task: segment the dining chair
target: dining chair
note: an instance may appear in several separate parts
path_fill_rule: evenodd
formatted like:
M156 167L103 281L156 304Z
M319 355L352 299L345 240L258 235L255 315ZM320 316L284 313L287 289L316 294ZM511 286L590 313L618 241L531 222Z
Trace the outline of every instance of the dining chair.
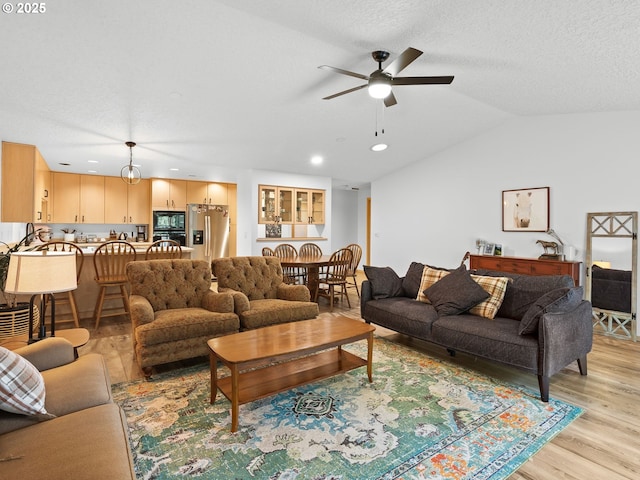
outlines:
M320 276L318 289L316 293L316 301L319 296L328 297L330 304L330 311L333 311L334 300L336 293L336 287L341 287L338 293L341 297L346 297L349 308L351 308L350 301L346 290L347 276L352 258L352 251L346 248L342 248L332 253L325 273Z
M314 258L318 258L322 256L322 250L317 244L313 243L306 243L301 245L299 251L299 256L301 257ZM303 276L302 279L304 284L308 286L307 272L305 268L304 271L300 272Z
M76 262L77 282L79 283L84 261L84 254L81 248L74 243L61 241L50 241L38 247L37 251L45 251L74 252L76 255ZM55 304L56 308L62 305L69 305L71 318L61 318L58 311L55 319L56 323L60 323L69 321L73 321L76 328L80 328L78 308L74 292L72 289L71 291L54 294ZM45 296L46 303L48 296Z
M172 240L163 239L165 240L158 240L152 243L147 249L145 253L145 260L170 259L180 259L182 256L182 250L179 242Z
M263 247L262 250L262 256L275 256L274 251L269 247Z
M100 321L102 317L125 315L129 316L130 312L127 288L128 280L126 274L126 265L130 262L136 260L136 250L130 243L123 241L109 241L100 245L94 253L95 280L100 288L94 311L95 329L98 329ZM105 315L104 304L105 300L121 300L123 304L123 311L117 307L109 308ZM108 289L117 289L116 292L109 293Z
M356 274L362 255L362 247L358 244L353 243L345 247L352 252L352 258L347 275L347 288L355 288L359 299L360 298L360 294L357 282L357 278Z
M300 257L318 257L322 256L322 250L317 244L313 243L306 243L300 246L299 253Z
M274 256L281 258L293 258L299 255L296 249L293 245L284 243L276 246L274 250ZM304 276L298 267L287 267L283 269L283 275L285 283L293 284L297 283L300 278L301 282Z

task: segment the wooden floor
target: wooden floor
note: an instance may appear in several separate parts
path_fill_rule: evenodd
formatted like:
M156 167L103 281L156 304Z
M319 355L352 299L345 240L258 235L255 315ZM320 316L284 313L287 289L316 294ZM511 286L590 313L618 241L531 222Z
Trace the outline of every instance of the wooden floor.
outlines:
M580 376L576 363L552 377L550 384L550 396L584 408L585 413L543 448L509 478L513 480L569 479L590 480L640 479L640 343L595 335L593 351L588 355L588 377ZM82 326L91 330L91 339L87 345L79 349L80 354L97 351L105 357L113 384L143 377L133 358L131 347L131 326L122 316L104 319L98 331L94 331L91 320L84 321ZM535 376L459 353L454 361L504 381L526 385L537 391L537 380ZM377 327L376 334L409 346L438 358L450 358L442 348ZM359 319L359 302L355 290L350 290L351 309L339 302L329 314L326 299L320 299L321 316L344 315ZM162 369L176 368L190 362L184 362L179 365L169 365Z

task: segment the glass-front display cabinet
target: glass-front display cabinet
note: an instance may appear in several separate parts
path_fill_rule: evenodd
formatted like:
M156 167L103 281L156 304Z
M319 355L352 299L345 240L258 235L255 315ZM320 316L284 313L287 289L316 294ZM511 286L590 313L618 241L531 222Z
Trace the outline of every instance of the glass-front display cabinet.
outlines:
M259 204L258 221L260 224L275 223L280 223L289 224L293 223L293 200L294 196L292 188L260 185L259 188Z

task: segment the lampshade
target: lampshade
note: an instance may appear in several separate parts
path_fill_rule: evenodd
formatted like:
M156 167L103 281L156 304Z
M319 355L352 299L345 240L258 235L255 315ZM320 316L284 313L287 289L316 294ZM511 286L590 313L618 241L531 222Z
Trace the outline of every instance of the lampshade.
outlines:
M12 294L32 294L65 292L77 288L76 267L76 254L71 252L29 251L12 253L10 260L5 287L5 292Z
M608 261L595 261L594 260L593 265L599 266L598 267L607 269L611 268L611 263Z
M381 99L386 97L390 94L391 90L391 78L388 76L380 72L374 72L370 77L368 84L368 91L370 96L374 98Z

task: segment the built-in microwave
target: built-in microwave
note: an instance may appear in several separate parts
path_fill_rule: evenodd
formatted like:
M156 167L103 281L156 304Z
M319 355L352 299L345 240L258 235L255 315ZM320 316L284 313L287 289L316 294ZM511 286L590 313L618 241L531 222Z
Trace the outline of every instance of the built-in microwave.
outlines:
M165 211L155 210L153 213L153 228L154 232L159 230L164 231L178 231L185 232L185 211Z

